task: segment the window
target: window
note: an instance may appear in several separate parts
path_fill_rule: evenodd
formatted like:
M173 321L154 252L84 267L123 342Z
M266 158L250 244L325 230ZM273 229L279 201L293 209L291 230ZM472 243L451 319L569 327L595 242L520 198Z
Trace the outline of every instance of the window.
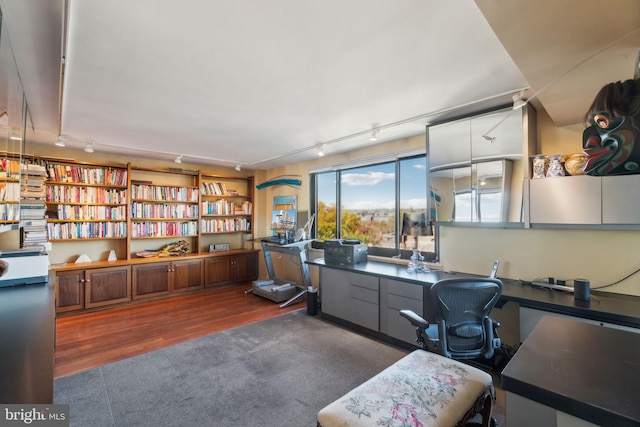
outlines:
M316 247L322 247L321 242L328 239L357 239L369 246L369 254L392 257L400 255L407 260L416 244L427 260L436 259L435 238L426 230L433 231L433 225L429 222L433 215L427 215L427 180L426 155L416 156L335 171L312 173L311 177L312 189L312 201L316 216ZM405 214L422 214L425 223L421 228L403 229L403 216Z

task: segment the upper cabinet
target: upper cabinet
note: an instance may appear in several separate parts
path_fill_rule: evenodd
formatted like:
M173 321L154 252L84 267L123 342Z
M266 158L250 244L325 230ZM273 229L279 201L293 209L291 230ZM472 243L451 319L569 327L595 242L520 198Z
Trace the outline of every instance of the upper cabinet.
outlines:
M506 109L432 126L427 130L427 147L430 175L431 197L431 212L435 212L435 221L440 224L489 225L520 227L524 226L526 208L525 187L529 173L528 158L535 144L535 111L528 105L518 110Z

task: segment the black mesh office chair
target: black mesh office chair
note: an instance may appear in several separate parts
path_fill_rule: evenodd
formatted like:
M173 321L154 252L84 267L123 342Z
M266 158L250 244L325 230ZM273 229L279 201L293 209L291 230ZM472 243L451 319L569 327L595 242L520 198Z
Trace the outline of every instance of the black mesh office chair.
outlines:
M436 324L431 324L411 310L401 310L400 314L409 320L416 329L417 341L425 350L434 352L453 359L493 358L494 350L501 347L501 342L495 330L501 325L489 317L490 312L502 294L503 290L503 284L499 279L485 278L456 278L441 280L432 285L430 291L430 301L424 301L425 315L430 312Z

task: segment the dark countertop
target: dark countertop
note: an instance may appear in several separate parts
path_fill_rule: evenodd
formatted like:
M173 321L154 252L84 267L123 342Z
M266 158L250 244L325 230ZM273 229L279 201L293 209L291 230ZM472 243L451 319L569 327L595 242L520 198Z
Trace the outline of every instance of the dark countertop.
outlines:
M640 297L608 293L591 289L591 299L587 301L575 300L572 293L535 287L517 280L501 278L505 286L503 294L497 306L498 307L509 301L518 302L520 306L626 326L640 328ZM326 265L323 258L305 261L311 265L330 268L421 284L428 286L441 279L459 277L478 277L478 275L456 272L435 270L428 272L408 273L406 266L369 260L368 262L354 265Z
M44 404L53 402L53 378L55 323L55 291L54 282L47 283L0 288L0 403Z
M582 322L550 316L543 316L532 332L502 372L502 385L505 390L569 414L599 425L624 426L640 426L640 406L637 401L640 394L640 334L588 324Z

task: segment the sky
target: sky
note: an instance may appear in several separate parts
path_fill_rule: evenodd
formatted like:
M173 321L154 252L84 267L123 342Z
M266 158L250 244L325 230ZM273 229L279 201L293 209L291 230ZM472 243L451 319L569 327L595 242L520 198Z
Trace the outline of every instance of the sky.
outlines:
M388 208L393 209L395 205L395 162L351 169L342 171L342 204L344 208L352 210ZM426 208L426 161L424 157L401 160L400 172L401 176L400 184L401 188L401 208ZM335 179L319 179L319 200L326 202L335 201ZM326 174L332 178L332 174Z

